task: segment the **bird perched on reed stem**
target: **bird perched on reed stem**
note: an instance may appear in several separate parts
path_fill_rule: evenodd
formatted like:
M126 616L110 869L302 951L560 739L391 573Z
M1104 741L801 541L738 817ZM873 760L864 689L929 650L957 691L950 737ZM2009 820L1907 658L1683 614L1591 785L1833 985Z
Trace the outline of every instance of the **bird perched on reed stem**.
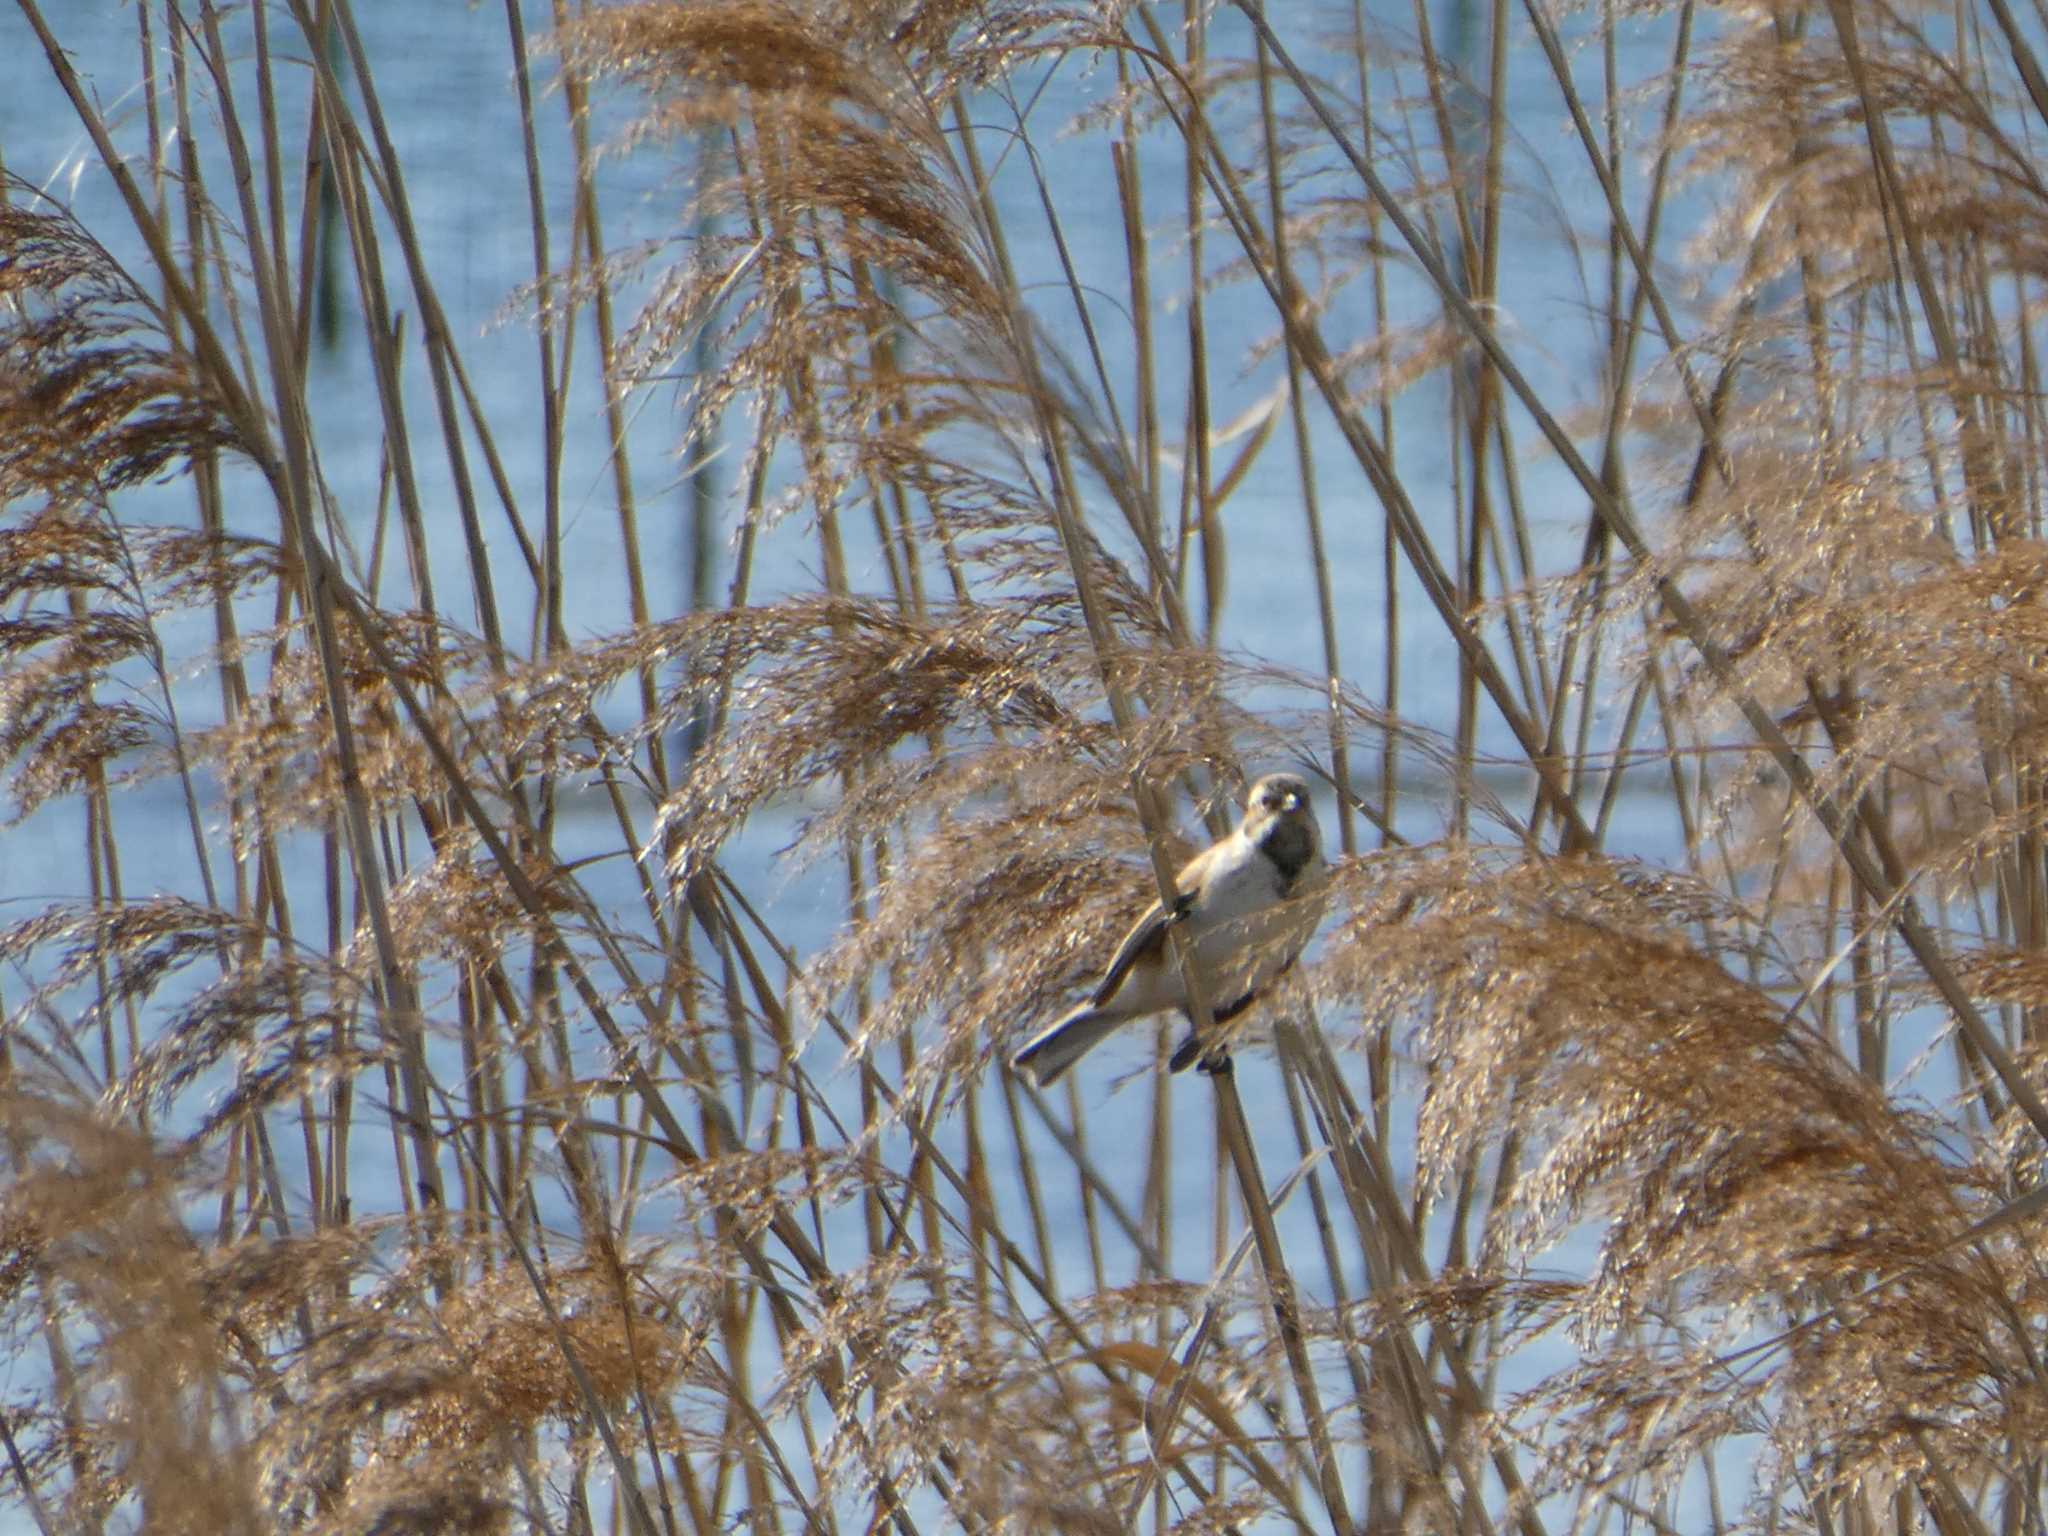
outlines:
M1118 1026L1147 1014L1177 1008L1189 1015L1190 1032L1171 1057L1170 1070L1180 1071L1200 1059L1205 1070L1226 1070L1229 1055L1217 1031L1248 1008L1261 991L1293 964L1323 915L1326 868L1307 783L1295 774L1273 774L1254 783L1242 819L1234 831L1187 862L1179 872L1171 908L1155 901L1123 939L1089 999L1032 1039L1011 1058L1011 1065L1042 1087L1049 1085ZM1208 1029L1194 1019L1167 930L1174 923L1184 923L1213 1019Z

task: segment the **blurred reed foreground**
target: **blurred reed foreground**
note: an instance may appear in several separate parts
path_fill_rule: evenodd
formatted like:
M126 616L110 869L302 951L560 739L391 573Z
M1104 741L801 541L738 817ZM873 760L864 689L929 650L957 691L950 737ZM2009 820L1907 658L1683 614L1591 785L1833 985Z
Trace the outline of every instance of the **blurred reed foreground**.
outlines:
M1430 12L1296 6L525 2L468 17L520 113L529 285L501 297L530 361L521 416L492 416L470 323L450 323L351 0L152 0L116 11L140 85L75 77L67 6L17 0L10 72L70 96L103 212L91 228L21 181L0 208L0 726L16 839L63 839L66 890L11 891L0 915L7 1519L47 1531L1108 1531L2042 1530L2048 1282L2040 1257L2048 769L2040 254L2048 245L2042 16L1995 1L1561 10L1550 0L1458 10L1455 59ZM1234 1081L1163 1073L1176 1023L1138 1027L1041 1102L1000 1064L1087 979L1164 869L1228 821L1248 772L1312 768L1338 869L1329 919L1296 979L1253 1015ZM609 178L657 159L675 203L665 239L606 244ZM645 551L703 489L715 569L692 607ZM349 399L317 383L327 304L370 383ZM1563 273L1570 333L1535 328L1514 284ZM334 446L345 404L377 469ZM792 890L836 910L793 931Z

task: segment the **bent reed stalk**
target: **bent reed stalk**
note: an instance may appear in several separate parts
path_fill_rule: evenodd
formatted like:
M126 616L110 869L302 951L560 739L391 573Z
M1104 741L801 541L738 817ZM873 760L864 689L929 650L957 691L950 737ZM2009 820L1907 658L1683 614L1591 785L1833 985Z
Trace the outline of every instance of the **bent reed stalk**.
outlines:
M0 36L83 130L75 209L13 173L0 206L0 751L22 866L64 873L0 908L0 1251L12 1360L0 1474L39 1530L1063 1530L2019 1532L2042 1523L2041 1014L2048 1002L2038 269L2048 197L2028 146L2048 125L2039 21L1994 0L1924 13L1844 0L1771 9L1122 5L519 0L433 23L494 54L523 269L520 377L455 297L387 38L350 0L150 0L92 19L17 0ZM1257 774L1281 767L1323 785L1333 914L1301 963L1250 1015L1234 1074L1169 1078L1170 1020L1036 1094L1001 1063L1068 1002ZM80 75L87 28L131 29L137 91Z

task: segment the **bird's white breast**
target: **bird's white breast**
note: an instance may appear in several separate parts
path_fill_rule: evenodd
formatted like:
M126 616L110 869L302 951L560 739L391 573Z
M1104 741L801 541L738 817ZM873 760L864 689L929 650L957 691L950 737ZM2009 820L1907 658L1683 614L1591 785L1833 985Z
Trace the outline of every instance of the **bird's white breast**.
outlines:
M1207 1004L1219 1009L1268 984L1289 965L1313 931L1322 911L1322 901L1312 879L1300 882L1303 888L1289 900L1280 870L1260 848L1239 835L1219 844L1190 919L1190 934L1203 970Z

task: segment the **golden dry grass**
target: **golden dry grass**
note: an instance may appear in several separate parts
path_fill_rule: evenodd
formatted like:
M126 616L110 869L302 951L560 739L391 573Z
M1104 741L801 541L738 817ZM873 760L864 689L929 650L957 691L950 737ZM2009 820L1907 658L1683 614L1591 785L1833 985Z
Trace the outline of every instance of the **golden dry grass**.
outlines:
M490 420L438 295L349 0L134 6L156 135L103 115L71 72L59 8L15 0L14 30L75 109L130 224L93 230L21 182L0 203L0 760L14 821L81 839L63 899L0 913L0 1295L12 1354L0 1476L40 1530L919 1531L2032 1531L2042 1524L2041 1201L2048 924L2039 300L2048 101L2033 22L1994 0L1939 13L1863 4L1586 11L1575 35L1661 65L1630 82L1563 48L1542 0L1467 12L1469 53L1343 8L637 0L507 8L503 41L530 154L573 167L572 211L532 204L536 423ZM1252 1020L1237 1077L1178 1079L1131 1054L1044 1102L1000 1063L1085 981L1164 872L1226 824L1249 771L1313 767L1337 867L1322 941ZM693 487L726 472L732 585L677 613L650 604L647 492L675 473L623 429L635 400L670 408ZM327 259L360 316L382 425L378 506L339 506L324 463L311 302ZM1539 135L1592 179L1572 229L1594 376L1566 377L1516 313L1518 242L1562 216L1524 176ZM672 244L605 249L609 165L580 114L595 96L641 108L627 145L697 173ZM1074 243L1037 84L1088 66L1079 141L1123 210L1110 238ZM1233 582L1297 616L1278 655L1221 644ZM612 525L563 519L568 439L607 455ZM630 591L625 621L586 634L577 556L599 548ZM792 878L830 895L830 922L794 932L776 907ZM1509 62L1550 94L1540 124L1509 118ZM540 484L514 484L498 433L542 442ZM759 601L771 560L808 583Z

